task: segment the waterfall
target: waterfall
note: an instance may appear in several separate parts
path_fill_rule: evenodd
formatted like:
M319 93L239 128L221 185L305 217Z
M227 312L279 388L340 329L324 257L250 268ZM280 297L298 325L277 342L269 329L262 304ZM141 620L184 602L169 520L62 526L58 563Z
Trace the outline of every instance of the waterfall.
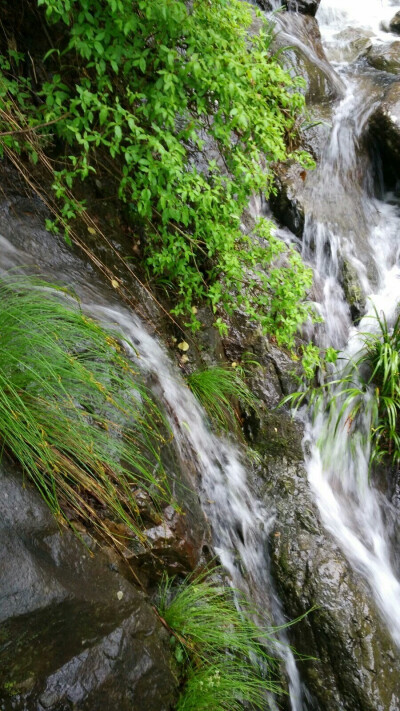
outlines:
M377 98L372 87L361 73L354 75L352 67L342 60L335 65L346 85L346 92L334 114L331 135L317 170L310 178L307 185L309 210L306 218L303 251L307 260L313 264L316 280L321 286L322 300L320 307L326 325L319 336L321 345L332 345L342 350L342 359L350 358L360 347L359 333L376 328L373 317L374 307L385 315L390 323L400 299L400 269L398 265L400 218L394 206L371 196L369 188L371 168L367 161L362 162L364 175L360 175L359 140ZM367 415L361 418L358 431L349 433L345 424L335 431L335 423L327 421L327 416L319 414L314 423L308 425L306 433L307 468L309 480L325 527L332 534L355 569L364 576L369 585L396 644L400 645L400 584L393 569L391 543L384 519L385 499L369 481L369 450L362 435L369 427ZM395 10L392 3L375 0L349 3L345 0L323 0L319 16L322 34L328 50L338 49L337 33L351 25L368 29L380 38L380 20L392 17ZM343 258L350 262L367 297L367 313L356 328L352 325L349 309L340 283L340 262Z

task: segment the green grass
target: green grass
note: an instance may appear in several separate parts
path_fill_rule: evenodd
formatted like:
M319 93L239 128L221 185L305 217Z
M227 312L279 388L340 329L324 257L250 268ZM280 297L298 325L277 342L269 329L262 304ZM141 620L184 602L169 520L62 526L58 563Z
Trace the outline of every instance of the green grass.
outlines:
M203 574L191 583L182 585L171 599L171 580L164 582L159 608L160 614L173 634L171 639L176 649L176 659L183 664L185 684L177 705L177 711L242 711L244 703L251 704L251 709L265 709L267 705L267 694L271 692L282 693L275 675L277 661L268 654L267 649L274 640L274 629L269 627L262 628L255 622L261 618L251 607L242 594L227 587L213 585Z
M94 526L98 532L118 543L131 534L140 535L140 518L134 495L135 486L149 491L155 500L169 496L160 457L160 449L164 442L164 423L160 412L143 385L135 365L126 357L123 345L115 335L84 315L77 300L56 287L37 280L10 277L0 279L0 440L2 451L20 463L23 471L36 486L53 513L63 522L80 520Z
M257 409L257 399L246 384L241 372L230 366L215 366L210 368L198 370L187 376L188 385L207 413L210 419L217 429L225 431L232 429L238 429L239 423L238 403L250 409Z

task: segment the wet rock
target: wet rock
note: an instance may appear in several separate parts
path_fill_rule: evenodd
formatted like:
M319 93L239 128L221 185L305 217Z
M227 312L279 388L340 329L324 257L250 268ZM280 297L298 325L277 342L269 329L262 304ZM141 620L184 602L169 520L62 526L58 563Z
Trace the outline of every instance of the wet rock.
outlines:
M341 273L341 283L347 302L349 306L353 322L358 322L365 312L366 306L366 298L356 270L352 264L344 258Z
M369 137L372 142L373 147L377 149L382 158L383 168L389 178L398 179L400 172L400 83L396 82L390 86L384 96L383 100L378 106L371 116L369 123Z
M284 0L283 5L286 7L288 11L301 13L307 15L315 16L320 4L321 0Z
M365 56L368 63L371 66L379 70L394 74L400 74L400 40L399 40L381 45L373 45L368 51Z
M278 450L280 433L274 433L275 424L271 422L264 439L265 445L263 463L257 474L262 477L261 491L268 504L276 513L276 522L270 536L271 565L278 592L288 616L292 619L309 612L305 619L289 628L290 641L299 653L316 658L312 660L299 662L300 672L312 699L310 707L328 711L383 711L400 708L400 655L379 615L372 597L363 580L352 569L335 543L323 529L307 481L300 450L292 449L286 458L282 445ZM292 430L291 437L301 439L301 431Z
M135 540L124 554L126 559L132 563L142 582L148 587L152 587L160 582L163 574L167 573L171 576L178 575L185 576L194 570L200 561L204 545L211 546L210 537L204 532L208 529L204 524L204 515L200 512L197 526L191 527L189 521L190 517L183 512L175 510L172 506L168 506L162 513L162 521L155 525L144 530L146 545Z
M391 32L398 34L400 34L400 11L398 11L392 19L389 24L389 28Z
M306 83L305 96L308 104L326 104L339 97L343 92L343 83L328 61L326 57L317 20L309 15L283 13L278 17L279 29L273 41L272 46L273 51L280 51L285 48L285 56L288 71L294 75L303 77Z
M111 566L108 558L93 548L90 539L86 539L86 545L68 530L60 531L52 515L28 484L24 489L19 476L0 471L0 568L1 572L0 607L0 711L44 711L100 711L117 708L121 711L167 711L174 696L176 684L169 654L168 636L144 595L136 589Z
M372 46L372 41L373 33L359 28L348 27L335 35L333 41L329 42L329 56L331 61L348 62L354 62L363 54L369 50Z
M274 191L270 196L269 202L274 216L280 224L288 228L299 238L303 236L305 220L305 207L302 198L304 191L304 183L306 175L306 170L298 163L294 161L278 165L275 172Z

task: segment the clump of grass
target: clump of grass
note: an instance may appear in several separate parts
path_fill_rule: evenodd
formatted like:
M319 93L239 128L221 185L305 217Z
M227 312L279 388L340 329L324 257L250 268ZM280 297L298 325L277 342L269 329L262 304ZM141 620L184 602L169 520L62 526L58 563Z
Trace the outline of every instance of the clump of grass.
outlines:
M164 442L164 423L160 412L141 382L139 374L116 336L83 314L77 300L60 289L39 280L9 277L0 279L0 440L2 449L20 463L24 472L35 484L53 513L63 522L77 519L91 524L102 534L119 543L129 534L140 535L140 518L133 491L138 486L150 492L155 500L169 496L160 457L160 449Z
M318 413L323 407L327 410L336 434L341 426L351 435L361 416L370 423L368 435L371 446L371 464L390 458L395 465L400 462L400 314L396 320L393 327L389 327L386 318L375 310L375 317L378 328L375 332L361 332L361 347L356 356L346 362L341 371L332 379L318 388L312 388L287 396L283 402L290 401L297 407L306 402Z
M176 659L184 664L185 684L177 705L177 711L241 711L244 704L250 704L253 709L266 709L268 693L282 693L274 672L277 662L266 651L273 641L274 630L270 628L261 629L255 621L256 614L242 594L227 587L215 585L208 581L203 574L191 583L182 585L171 599L171 580L166 580L163 586L159 608L162 618L173 633L172 640L176 648Z
M257 409L257 399L247 385L244 379L244 373L242 368L234 368L230 366L216 366L205 369L200 369L187 376L188 385L207 413L211 421L218 430L225 431L232 429L238 429L240 421L237 405L239 404L250 409Z

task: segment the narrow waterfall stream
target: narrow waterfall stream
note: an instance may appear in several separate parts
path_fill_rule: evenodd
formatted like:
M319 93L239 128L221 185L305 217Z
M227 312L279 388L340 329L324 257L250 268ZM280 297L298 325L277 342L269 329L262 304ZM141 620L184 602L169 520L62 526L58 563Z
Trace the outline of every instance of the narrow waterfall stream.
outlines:
M320 306L325 325L319 336L322 345L332 345L342 350L344 358L351 357L361 346L356 334L374 328L373 307L384 314L390 323L400 299L400 268L398 264L399 249L400 217L398 207L371 197L371 166L358 155L359 140L376 100L377 88L372 85L367 70L357 66L357 76L352 65L340 58L346 51L346 42L336 33L351 26L363 27L371 33L374 43L389 35L380 31L380 22L393 16L397 3L374 0L350 3L343 0L323 0L317 17L328 54L336 58L335 67L346 87L345 94L335 111L331 135L318 168L309 179L307 187L307 203L314 206L307 211L304 238L304 255L313 264L321 295ZM320 415L314 424L307 427L306 442L308 475L324 525L336 539L352 564L368 581L395 643L400 646L400 584L393 569L391 544L384 520L385 500L369 481L368 465L369 451L356 433L349 436L346 426L334 433L334 424L325 421ZM339 261L344 258L351 263L368 298L366 315L355 329L352 324L349 311L340 282ZM368 421L360 425L368 430Z

